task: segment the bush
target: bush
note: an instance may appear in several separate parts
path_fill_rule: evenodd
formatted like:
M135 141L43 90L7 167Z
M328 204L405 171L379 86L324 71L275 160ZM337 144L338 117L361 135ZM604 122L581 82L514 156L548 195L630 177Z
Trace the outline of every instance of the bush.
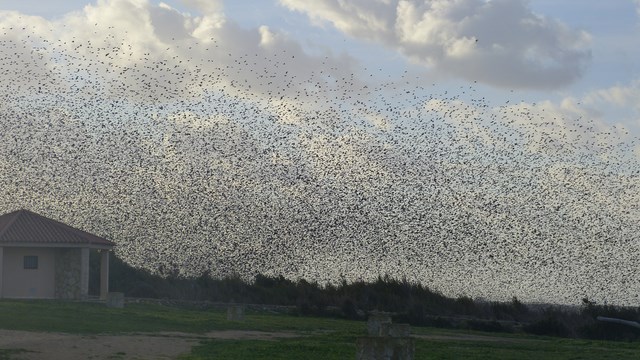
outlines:
M144 298L159 298L158 294L153 286L147 283L142 281L138 281L129 287L126 292L127 296L133 297Z
M515 297L509 302L478 302L469 297L449 298L421 284L383 276L370 283L360 280L349 283L343 278L335 285L330 284L322 285L301 279L296 282L282 276L257 275L251 283L236 275L216 279L206 272L200 276L191 278L180 276L176 266L158 270L159 275L146 270L132 267L121 260L114 254L110 259L110 290L122 292L129 297L164 298L186 300L206 300L216 302L235 302L249 304L262 304L295 306L298 314L356 319L364 319L367 311L376 310L395 313L394 321L405 322L415 326L455 327L486 331L513 331L517 324L511 325L496 320L506 320L529 323L522 328L530 334L566 337L577 336L593 339L620 340L631 340L640 339L640 330L623 325L597 322L594 318L601 316L637 321L640 317L640 308L602 306L584 297L581 310L556 307L548 307L541 311L535 307L529 308ZM94 254L90 257L92 294L99 290L99 258Z
M553 314L549 314L544 318L523 327L523 329L525 332L537 335L541 335L563 337L568 337L570 333L569 328Z
M488 332L514 332L511 328L507 327L495 320L491 321L473 320L466 320L466 327L471 330L483 331Z
M632 341L640 339L640 329L634 328L626 325L597 321L593 321L580 327L579 332L580 337L591 339L609 340L618 341Z
M349 298L343 300L341 308L342 313L345 318L353 320L359 319L357 308L354 302Z

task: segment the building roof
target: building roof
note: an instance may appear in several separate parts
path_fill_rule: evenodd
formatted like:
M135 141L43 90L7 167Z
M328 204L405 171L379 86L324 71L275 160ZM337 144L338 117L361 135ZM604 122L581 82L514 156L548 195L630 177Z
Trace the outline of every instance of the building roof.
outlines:
M102 248L110 248L115 245L113 242L62 223L45 217L27 210L19 210L0 216L0 246L20 246L21 244L35 246L67 246L72 247L75 245Z

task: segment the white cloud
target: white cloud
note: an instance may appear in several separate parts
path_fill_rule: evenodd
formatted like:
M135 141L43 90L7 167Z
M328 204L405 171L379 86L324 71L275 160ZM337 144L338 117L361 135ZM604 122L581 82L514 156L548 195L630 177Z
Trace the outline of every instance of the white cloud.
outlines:
M276 43L277 41L276 37L277 35L275 33L270 30L268 26L262 26L259 28L260 38L260 45L263 47L268 47Z
M47 21L40 17L24 15L14 11L0 11L0 38L3 52L12 54L0 63L0 73L5 83L12 85L12 94L40 92L44 90L38 79L46 78L53 82L60 82L58 75L52 69L55 65L55 55L46 49L56 42L55 35L51 32Z
M556 101L547 100L534 103L509 104L494 109L504 123L519 133L525 147L532 153L544 153L552 157L560 158L567 156L568 161L588 163L587 158L596 163L605 162L608 166L626 168L625 162L640 159L628 145L635 142L632 137L640 125L640 107L633 103L640 93L635 84L628 87L615 87L594 91L579 97L568 96ZM611 112L621 117L610 119Z
M618 107L632 107L639 111L640 111L640 105L637 100L640 98L640 80L636 80L627 85L617 85L604 89L597 90L586 95L584 101L589 104L596 106L605 103L617 106Z
M572 29L558 21L535 14L527 7L525 1L437 0L409 1L405 0L387 0L346 2L337 0L304 1L300 0L280 0L281 4L292 10L306 13L314 23L328 22L344 33L355 38L379 43L399 51L414 62L470 80L476 80L497 86L517 88L532 88L545 89L562 87L578 79L590 59L589 45L591 37L586 32Z
M8 70L28 71L24 64L37 64L30 71L51 71L49 78L60 77L55 84L48 83L49 88L64 88L70 84L65 77L79 75L95 84L90 96L100 93L131 99L140 98L140 93L153 102L170 98L200 96L207 91L224 89L227 94L251 95L254 99L287 95L296 96L302 93L299 88L309 86L310 80L325 83L330 79L343 78L353 73L352 59L345 55L335 56L328 51L313 56L305 53L302 47L285 33L265 26L251 29L246 29L225 18L221 1L184 0L185 4L196 10L196 15L180 11L167 4L144 0L100 0L77 11L68 13L59 22L23 15L16 12L3 12L0 16L0 26L14 29L0 38L14 37L16 49L42 47L42 56L36 59L31 51L24 52L22 60ZM65 61L56 63L47 60L54 56ZM24 27L27 20L31 26L23 31L15 30ZM314 75L316 71L323 71L321 76Z
M206 16L224 16L223 11L224 8L222 0L181 0L184 4L195 9L199 11Z

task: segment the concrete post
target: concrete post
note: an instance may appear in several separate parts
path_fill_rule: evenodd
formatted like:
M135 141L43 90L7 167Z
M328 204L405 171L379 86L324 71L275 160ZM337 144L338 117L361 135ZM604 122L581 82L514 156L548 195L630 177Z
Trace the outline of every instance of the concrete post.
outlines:
M100 276L100 299L106 300L109 292L109 250L101 250L101 255Z
M88 298L89 282L89 264L90 248L81 248L80 267L80 298L84 299Z

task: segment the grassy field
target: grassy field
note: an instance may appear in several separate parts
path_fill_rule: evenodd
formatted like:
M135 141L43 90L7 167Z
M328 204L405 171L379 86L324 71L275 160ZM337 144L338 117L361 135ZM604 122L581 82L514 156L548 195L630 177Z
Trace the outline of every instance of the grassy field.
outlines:
M226 320L226 313L218 310L201 311L181 309L156 305L129 304L123 309L110 309L101 304L46 301L5 301L0 301L0 328L12 330L44 331L80 334L115 334L145 332L175 331L201 334L218 330L250 330L294 333L300 337L271 340L230 340L208 339L193 347L191 353L183 356L181 360L210 359L345 359L355 359L355 339L365 334L365 322L293 316L265 313L248 313L244 322L231 322ZM416 339L416 359L640 359L640 343L609 342L537 337L532 336L461 331L413 327L412 331ZM24 349L0 349L0 359L11 359L13 354L18 354Z

